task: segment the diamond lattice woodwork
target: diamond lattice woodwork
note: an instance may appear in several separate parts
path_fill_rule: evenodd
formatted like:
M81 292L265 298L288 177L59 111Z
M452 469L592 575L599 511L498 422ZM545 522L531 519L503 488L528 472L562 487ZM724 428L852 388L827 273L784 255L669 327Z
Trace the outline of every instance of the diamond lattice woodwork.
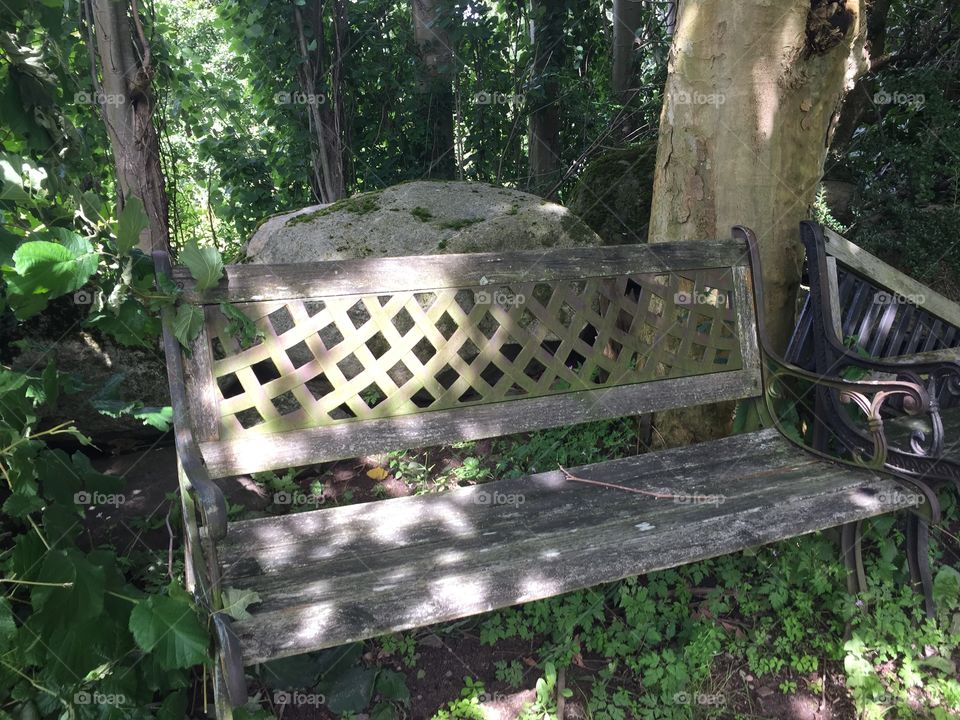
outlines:
M228 331L228 321L213 304L206 307L215 393L219 400L219 439L233 439L252 433L270 433L551 395L738 369L742 367L730 273L721 269L560 281L445 289L404 293L236 304L255 324L262 336L246 349Z

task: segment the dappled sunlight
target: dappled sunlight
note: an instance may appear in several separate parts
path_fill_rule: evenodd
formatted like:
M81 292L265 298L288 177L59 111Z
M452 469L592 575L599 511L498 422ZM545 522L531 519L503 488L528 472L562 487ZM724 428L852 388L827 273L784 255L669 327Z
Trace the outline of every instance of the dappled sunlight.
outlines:
M324 647L537 600L605 582L769 543L795 534L868 517L899 507L896 482L882 478L869 479L845 466L810 460L772 430L761 431L762 450L749 435L733 436L720 441L586 467L568 478L558 471L456 489L444 494L402 498L240 523L244 535L230 535L223 549L238 560L229 584L258 591L261 603L252 607L253 619L237 622L238 631L253 654L291 653ZM752 470L744 470L743 442L755 453Z

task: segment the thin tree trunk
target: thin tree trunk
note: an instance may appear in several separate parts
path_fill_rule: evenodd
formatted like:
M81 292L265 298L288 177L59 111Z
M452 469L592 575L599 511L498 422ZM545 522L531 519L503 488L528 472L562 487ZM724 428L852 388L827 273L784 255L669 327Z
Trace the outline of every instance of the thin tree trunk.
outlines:
M153 120L155 106L151 88L154 71L151 60L151 50L143 29L135 0L90 0L88 15L94 22L101 91L97 99L100 103L115 163L119 210L132 196L142 200L150 225L141 234L138 246L146 252L156 249L169 249L169 207L161 164L159 139Z
M415 39L420 53L417 86L417 91L423 98L421 117L426 129L420 156L425 177L452 179L455 175L456 165L454 127L454 108L452 82L455 56L452 47L449 26L453 19L453 4L448 0L412 0L410 5Z
M614 0L613 13L613 55L612 88L614 92L619 98L621 102L625 102L629 97L629 92L633 79L633 63L636 40L636 30L642 23L644 12L644 7L642 3L635 0Z
M565 57L563 31L564 5L543 0L532 0L531 26L534 43L534 91L528 94L528 101L531 105L528 130L529 175L528 188L533 193L542 194L554 187L561 174L560 108L559 103L560 84L557 75Z
M333 41L333 61L329 62L329 72L326 66L328 53L324 41L324 26L323 9L317 0L313 0L309 9L312 29L317 45L312 54L309 48L303 13L298 5L293 7L297 38L297 44L301 61L298 71L298 81L303 96L311 137L312 187L320 203L331 203L346 196L342 126L342 96L339 54L343 44L343 33L345 29L345 12L341 2L334 2L331 22ZM327 72L331 75L327 93L323 92L323 84L319 81Z
M735 3L682 2L671 50L661 120L649 233L650 242L730 237L731 225L744 224L756 231L760 244L767 317L773 342L782 350L793 326L795 301L803 260L797 223L808 217L824 167L831 128L844 96L863 67L864 28L862 14L865 1L839 3L807 0L741 0ZM731 407L715 408L657 417L658 429L669 445L723 435L730 427Z

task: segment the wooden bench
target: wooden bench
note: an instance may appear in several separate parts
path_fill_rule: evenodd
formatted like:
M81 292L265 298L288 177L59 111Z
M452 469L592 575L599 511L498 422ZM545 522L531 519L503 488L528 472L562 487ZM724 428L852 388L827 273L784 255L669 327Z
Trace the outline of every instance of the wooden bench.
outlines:
M916 487L887 473L881 409L893 398L909 414L925 413L930 403L923 386L903 381L854 382L826 379L784 363L765 346L756 248L750 230L735 227L732 240L343 261L282 266L230 265L218 286L200 292L184 268L172 268L165 253L154 254L159 273L183 288L181 301L202 307L205 323L186 353L174 338L174 308L164 310L164 330L182 493L188 584L216 630L215 697L220 717L247 700L243 666L462 617L711 557L915 506ZM226 505L215 479L241 474L725 401L762 399L772 427L708 443L420 496L227 523ZM864 410L858 440L835 453L801 448L782 408L813 388L842 395ZM219 610L226 586L254 590L261 597L246 620L232 620ZM230 303L256 324L263 337L244 349L219 304Z
M886 436L891 445L887 460L902 474L909 475L926 488L925 513L911 513L907 524L908 556L912 576L923 592L928 616L934 614L932 577L928 557L928 524L939 521L940 510L936 492L947 483L960 490L960 446L957 442L960 420L960 307L835 233L813 222L802 222L800 235L807 254L807 275L810 288L786 352L786 360L815 373L838 378L853 369L871 377L898 378L925 385L932 405L925 419L902 417L889 426ZM814 415L843 414L836 395L820 392L813 407ZM815 447L822 449L827 440L822 432L812 440ZM859 536L859 526L846 530ZM953 431L945 432L944 417ZM851 576L862 578L862 570Z

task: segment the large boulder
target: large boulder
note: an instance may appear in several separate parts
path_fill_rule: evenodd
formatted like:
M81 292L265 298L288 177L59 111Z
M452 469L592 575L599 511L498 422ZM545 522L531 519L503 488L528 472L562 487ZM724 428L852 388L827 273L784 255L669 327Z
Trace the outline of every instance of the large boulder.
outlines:
M600 237L565 207L530 194L483 183L414 181L359 195L328 205L320 205L271 217L260 226L247 245L246 253L253 262L270 264L369 257L400 256L562 247L594 246L602 244Z
M569 208L598 234L605 245L647 242L656 155L656 142L612 150L598 156L586 164L568 201Z

